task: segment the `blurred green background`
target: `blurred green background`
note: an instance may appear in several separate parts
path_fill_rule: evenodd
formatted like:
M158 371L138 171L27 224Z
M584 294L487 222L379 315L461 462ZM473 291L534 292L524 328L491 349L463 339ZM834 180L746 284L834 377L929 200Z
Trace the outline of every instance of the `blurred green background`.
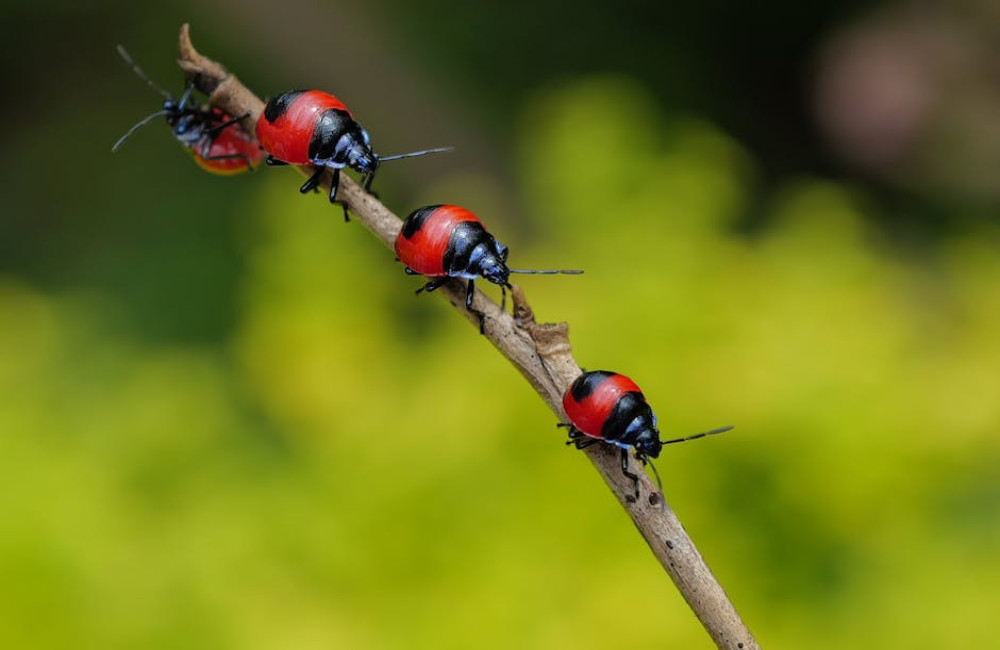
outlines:
M274 168L237 178L214 178L193 165L162 124L151 125L111 156L110 144L160 102L113 53L122 42L155 80L179 93L183 82L173 63L177 28L190 20L195 44L264 96L300 86L331 90L350 105L384 154L452 143L454 154L385 165L376 189L398 214L427 203L458 202L480 214L522 267L585 267L580 278L527 278L522 282L541 320L568 320L581 364L626 372L642 385L668 437L733 423L731 435L668 449L658 462L668 497L764 648L978 648L990 646L1000 583L1000 44L1000 11L987 0L924 2L621 3L570 7L552 0L494 5L458 2L275 3L200 1L157 6L119 2L4 3L3 206L0 210L0 648L710 648L711 643L582 454L565 448L552 416L517 373L439 299L411 295L418 285L373 238L318 197L299 197L295 173Z

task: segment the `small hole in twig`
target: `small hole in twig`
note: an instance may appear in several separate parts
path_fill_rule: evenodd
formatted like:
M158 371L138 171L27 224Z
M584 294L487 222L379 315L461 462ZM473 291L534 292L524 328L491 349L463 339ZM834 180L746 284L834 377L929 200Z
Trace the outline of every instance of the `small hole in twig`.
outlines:
M662 497L660 493L656 492L651 492L648 497L648 503L652 506L659 506L662 502Z

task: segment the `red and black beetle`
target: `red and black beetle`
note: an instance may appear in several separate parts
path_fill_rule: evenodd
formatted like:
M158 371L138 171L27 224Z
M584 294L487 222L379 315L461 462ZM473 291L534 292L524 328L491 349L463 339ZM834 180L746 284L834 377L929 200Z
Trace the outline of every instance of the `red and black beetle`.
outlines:
M569 428L569 439L567 443L582 449L598 442L604 442L621 448L621 472L635 484L635 495L626 497L631 502L639 497L638 476L628 470L628 451L634 448L635 458L644 465L651 464L659 485L659 476L650 460L659 456L663 445L690 440L731 430L729 426L677 439L660 440L656 417L640 389L630 378L617 373L598 370L583 373L573 382L563 397L563 408L570 422L558 425Z
M268 101L256 125L256 137L268 154L266 162L271 165L295 164L316 166L315 172L299 190L304 193L315 189L324 170L328 167L334 170L329 196L331 202L335 202L341 168L348 167L362 174L363 187L369 192L380 163L388 160L447 151L451 148L441 148L383 157L373 151L368 132L353 117L347 106L333 95L317 90L294 90L279 94Z
M484 331L485 313L473 308L474 280L480 277L500 286L505 297L505 288L510 288L509 277L511 273L536 274L580 274L578 270L540 270L512 269L507 266L508 249L494 238L485 228L477 216L464 208L454 205L431 205L414 210L405 220L395 242L395 251L399 260L404 263L408 274L435 278L416 291L434 291L452 278L467 278L466 309L479 317L480 333Z
M117 151L126 140L139 129L158 117L164 116L176 139L192 153L197 164L207 171L217 174L228 175L249 171L264 157L264 153L252 135L235 125L250 114L235 118L215 107L197 105L191 97L195 87L191 84L177 100L167 91L156 85L134 62L123 47L119 45L117 51L138 76L165 98L163 108L141 120L116 142L111 151Z

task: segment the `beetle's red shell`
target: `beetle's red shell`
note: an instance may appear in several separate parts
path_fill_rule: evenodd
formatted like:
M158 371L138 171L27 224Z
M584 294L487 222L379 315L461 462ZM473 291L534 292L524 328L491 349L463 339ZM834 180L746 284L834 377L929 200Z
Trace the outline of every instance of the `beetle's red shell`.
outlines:
M473 213L459 206L453 205L439 205L417 210L410 214L405 221L395 243L395 251L397 256L407 267L420 274L432 277L442 277L448 274L444 271L444 262L451 235L458 225L465 222L482 223Z
M239 125L233 125L223 129L217 133L206 151L199 146L190 148L197 164L207 171L217 174L230 175L248 171L246 159L239 157L231 157L219 159L210 159L219 156L237 156L244 155L248 157L252 166L256 167L263 158L265 154L254 138L241 129ZM221 121L226 121L230 118L223 113Z
M309 147L315 131L317 122L324 111L332 109L346 112L350 117L350 112L346 105L333 95L316 90L291 91L272 99L258 120L256 127L256 134L261 146L273 157L286 163L303 165L310 164ZM272 121L267 118L268 110L272 105L293 94L295 95Z
M572 424L587 436L602 439L602 429L621 397L627 393L641 393L641 388L625 375L603 371L586 372L576 379L564 395L563 402L564 411Z

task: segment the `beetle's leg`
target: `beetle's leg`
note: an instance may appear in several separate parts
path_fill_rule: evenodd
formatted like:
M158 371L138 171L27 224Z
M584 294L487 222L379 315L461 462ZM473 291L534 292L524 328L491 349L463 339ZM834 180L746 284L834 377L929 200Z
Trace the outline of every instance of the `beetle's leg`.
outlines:
M466 307L469 312L477 316L479 320L479 327L481 336L485 333L484 327L485 319L485 313L473 307L473 303L475 292L474 283L474 279L469 279L467 287L466 302Z
M301 186L299 191L304 194L316 189L318 185L325 168L321 166L316 168L312 176Z
M432 292L449 281L451 277L444 277L428 282L414 292L418 294L424 291Z
M640 494L639 487L639 477L635 474L629 471L629 458L628 449L621 447L621 465L622 473L628 478L633 481L635 491L635 495L626 495L626 501L630 502L635 502L638 498Z

